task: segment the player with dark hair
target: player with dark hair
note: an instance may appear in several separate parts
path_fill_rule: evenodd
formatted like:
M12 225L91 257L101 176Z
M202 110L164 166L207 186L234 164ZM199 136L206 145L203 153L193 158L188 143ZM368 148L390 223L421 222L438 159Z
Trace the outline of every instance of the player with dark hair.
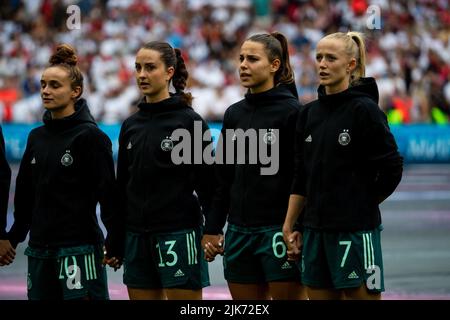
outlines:
M135 76L140 90L144 97L138 105L138 111L126 120L122 126L119 139L119 152L117 174L126 229L126 242L124 262L124 282L127 287L130 299L202 299L202 288L209 285L208 264L203 258L200 241L202 236L203 218L209 211L212 194L211 187L214 183L212 166L201 163L193 164L194 150L195 141L181 141L189 145L187 152L189 161L180 164L173 160L173 154L179 143L174 136L175 130L183 130L193 137L196 125L202 134L209 131L206 123L191 107L192 96L184 91L188 75L181 51L164 42L156 41L145 44L137 53L135 63ZM169 92L170 83L176 89L175 93ZM205 145L200 142L201 153Z
M287 40L281 33L275 32L270 34L256 34L247 39L241 46L239 72L241 84L248 89L244 99L230 106L224 116L221 139L218 144L224 144L222 159L227 159L228 146L235 148L234 163L217 164L219 181L214 200L212 213L207 220L203 242L207 259L212 260L216 254L223 252L224 272L233 299L301 299L305 298L296 263L288 261L282 233L282 226L288 203L294 167L294 139L296 118L300 108L292 69L290 65ZM256 155L250 153L257 141L246 140L245 145L249 147L243 155L239 149L237 135L226 134L228 130L256 131L260 134L258 148L266 147L271 156L273 169L263 173L268 166L259 159L257 163L250 163L250 158ZM222 233L228 217L228 223L223 250L222 248ZM245 158L245 164L236 158ZM216 157L220 156L218 148Z

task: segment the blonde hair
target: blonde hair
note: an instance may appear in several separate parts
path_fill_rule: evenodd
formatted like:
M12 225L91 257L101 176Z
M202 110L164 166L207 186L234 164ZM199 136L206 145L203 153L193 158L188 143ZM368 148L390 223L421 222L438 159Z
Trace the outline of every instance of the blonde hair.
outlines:
M363 34L359 32L350 31L346 33L341 32L333 33L326 36L322 39L334 39L343 40L345 47L345 51L350 58L355 58L356 62L356 68L352 72L350 76L350 85L353 85L357 83L359 79L365 76L366 52L366 48Z

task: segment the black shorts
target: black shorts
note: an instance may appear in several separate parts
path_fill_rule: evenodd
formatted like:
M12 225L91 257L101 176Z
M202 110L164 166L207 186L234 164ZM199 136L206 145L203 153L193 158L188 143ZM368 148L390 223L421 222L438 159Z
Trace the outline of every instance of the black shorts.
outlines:
M384 284L383 265L380 234L382 229L381 225L374 230L350 232L328 232L320 231L308 228L304 228L303 239L302 280L304 284L311 287L340 289L349 288L355 288L365 284L369 291L374 292L380 292L384 291Z
M208 264L204 258L204 253L201 247L201 241L202 233L200 228L188 229L172 232L154 234L127 232L124 262L124 272L123 281L126 286L133 288L153 289L170 288L174 288L196 290L209 286Z
M29 247L24 251L28 258L28 267L27 284L28 298L31 300L63 300L78 299L109 300L106 268L102 265L103 255L102 245L82 245L82 246L51 249L35 248Z
M243 283L262 283L276 281L300 281L300 274L297 266L298 262L288 261L286 248L280 226L243 227L230 224L229 223L225 237L224 254L223 260L225 279L230 282Z

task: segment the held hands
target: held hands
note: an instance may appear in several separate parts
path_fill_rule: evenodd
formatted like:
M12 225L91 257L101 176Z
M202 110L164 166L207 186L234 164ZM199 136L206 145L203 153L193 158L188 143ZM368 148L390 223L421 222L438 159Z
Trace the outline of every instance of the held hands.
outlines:
M14 248L12 246L9 240L0 240L0 266L3 266L8 265L12 263L15 257L16 252Z
M104 249L104 257L102 263L104 265L108 265L116 271L121 267L122 263L122 259L117 257L109 257L107 253L105 246Z
M211 235L205 234L202 239L201 244L204 251L205 260L209 262L215 261L214 260L216 255L219 254L223 255L224 250L223 248L224 238L222 234L215 235Z
M287 252L288 260L293 261L297 261L299 260L301 256L301 252L303 244L303 240L302 235L299 231L295 231L293 232L290 230L283 228L283 236L285 243L287 247Z
M16 257L16 251L8 240L0 240L0 267L9 265L9 264L13 262L15 257Z

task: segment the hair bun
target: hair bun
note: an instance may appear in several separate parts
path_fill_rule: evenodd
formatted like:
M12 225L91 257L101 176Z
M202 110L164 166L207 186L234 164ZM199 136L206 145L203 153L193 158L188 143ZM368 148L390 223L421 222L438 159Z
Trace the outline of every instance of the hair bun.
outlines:
M50 64L54 65L57 64L67 64L73 66L77 65L77 56L75 55L75 51L73 47L67 44L61 44L56 47L56 52L51 56L49 60Z

